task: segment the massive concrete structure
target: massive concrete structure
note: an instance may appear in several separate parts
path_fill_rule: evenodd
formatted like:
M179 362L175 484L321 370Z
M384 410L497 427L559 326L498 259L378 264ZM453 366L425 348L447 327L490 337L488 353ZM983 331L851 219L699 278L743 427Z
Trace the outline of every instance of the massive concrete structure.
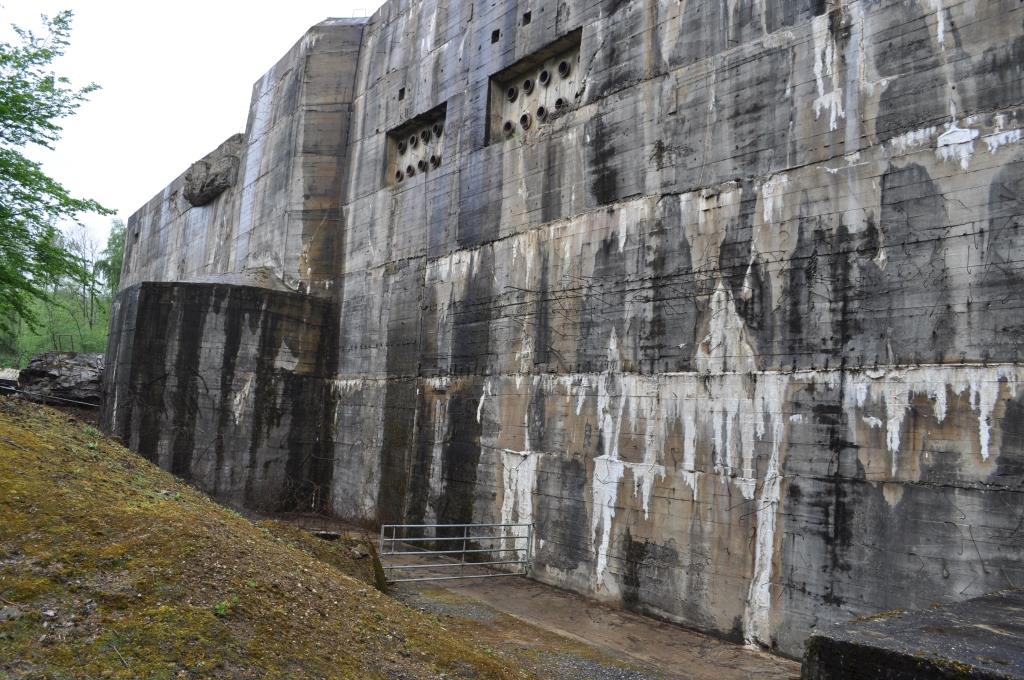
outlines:
M883 610L949 602L1024 583L1024 363L1024 143L1024 6L1016 0L569 0L557 1L390 0L369 20L330 20L316 26L255 85L247 129L196 164L133 216L109 348L104 425L142 453L231 502L263 508L316 510L368 521L522 521L536 524L536 578L648 613L798 655L808 634L825 623Z

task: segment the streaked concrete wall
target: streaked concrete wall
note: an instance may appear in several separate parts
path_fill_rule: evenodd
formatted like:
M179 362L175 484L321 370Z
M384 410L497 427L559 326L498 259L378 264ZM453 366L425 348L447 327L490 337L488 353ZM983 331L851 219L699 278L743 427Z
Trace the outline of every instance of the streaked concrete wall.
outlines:
M1009 1L700 0L491 5L425 0L386 3L366 24L328 23L316 27L255 89L239 184L205 208L167 211L176 183L132 218L141 240L128 255L126 286L143 281L223 281L302 292L327 304L316 429L329 444L330 494L314 504L346 517L386 521L532 521L536 526L536 577L614 603L797 655L807 634L822 624L884 610L962 599L1022 582L1019 488L1024 480L1020 383L1024 148L1022 144L1024 9ZM579 95L568 112L531 132L488 142L490 78L580 28ZM444 163L397 185L388 180L388 132L445 103ZM247 456L242 446L225 448L226 458ZM217 380L216 361L199 373ZM286 411L283 392L267 402Z

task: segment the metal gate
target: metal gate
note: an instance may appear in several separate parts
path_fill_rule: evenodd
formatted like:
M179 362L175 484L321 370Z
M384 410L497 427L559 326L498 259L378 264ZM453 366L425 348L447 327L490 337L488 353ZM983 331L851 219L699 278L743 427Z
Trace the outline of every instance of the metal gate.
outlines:
M485 578L527 574L531 563L533 524L387 524L381 526L379 553L387 581L391 583L403 582ZM512 571L501 571L496 567L504 567Z

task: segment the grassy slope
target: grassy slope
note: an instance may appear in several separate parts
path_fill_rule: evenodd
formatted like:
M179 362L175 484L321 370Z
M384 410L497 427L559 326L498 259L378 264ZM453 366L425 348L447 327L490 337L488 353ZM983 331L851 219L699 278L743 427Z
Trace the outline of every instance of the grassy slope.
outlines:
M446 630L437 618L407 608L311 554L314 548L265 524L257 525L224 508L139 457L60 412L26 403L0 399L0 676L61 678L334 677L521 677L505 657Z

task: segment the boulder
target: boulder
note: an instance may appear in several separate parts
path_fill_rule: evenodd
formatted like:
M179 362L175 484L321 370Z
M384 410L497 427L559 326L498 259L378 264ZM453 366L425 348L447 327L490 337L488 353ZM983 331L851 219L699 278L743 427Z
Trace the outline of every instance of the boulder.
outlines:
M239 158L243 135L234 135L201 160L195 162L185 174L183 196L194 207L207 205L223 192L235 184L239 166Z
M101 385L104 366L104 355L100 353L71 353L49 352L35 356L19 374L20 389L30 396L43 401L50 400L66 400L82 404L99 406L101 399Z

